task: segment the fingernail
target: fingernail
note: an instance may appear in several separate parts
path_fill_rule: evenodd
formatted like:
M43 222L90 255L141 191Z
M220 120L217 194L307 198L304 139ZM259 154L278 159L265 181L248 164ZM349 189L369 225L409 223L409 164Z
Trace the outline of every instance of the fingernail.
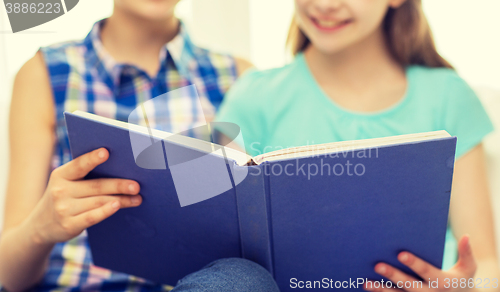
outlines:
M138 195L134 196L131 198L132 205L133 204L135 205L140 203L140 199Z
M387 269L386 268L385 266L381 265L382 266L378 266L375 271L380 274L385 274Z
M99 158L104 158L105 156L105 151L104 150L100 150L98 153Z
M131 193L134 193L136 188L135 189L135 185L133 184L129 184L128 188Z
M469 247L470 247L470 239L469 235L466 235L466 246Z
M120 204L118 203L120 202L116 201L112 203L112 208L114 209L118 209Z
M403 252L400 256L400 261L403 262L407 262L409 259L408 254L404 253Z

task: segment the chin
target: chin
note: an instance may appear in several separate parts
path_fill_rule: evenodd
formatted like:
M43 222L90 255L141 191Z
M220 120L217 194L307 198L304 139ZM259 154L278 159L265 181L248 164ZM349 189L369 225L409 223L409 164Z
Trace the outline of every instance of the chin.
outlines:
M127 7L128 12L137 16L145 20L154 21L162 21L168 19L173 16L175 6L173 6L169 3L159 2L150 2L148 3L138 3L133 7Z
M343 51L348 48L351 44L350 42L346 42L338 40L323 40L325 39L316 41L311 40L311 43L317 51L328 55L337 54Z
M176 5L179 0L115 0L115 10L120 10L128 14L145 20L154 21L160 21L165 20L172 17Z
M145 20L152 21L163 21L168 19L173 15L168 13L168 11L155 9L142 9L139 11L133 11L133 12L136 16Z

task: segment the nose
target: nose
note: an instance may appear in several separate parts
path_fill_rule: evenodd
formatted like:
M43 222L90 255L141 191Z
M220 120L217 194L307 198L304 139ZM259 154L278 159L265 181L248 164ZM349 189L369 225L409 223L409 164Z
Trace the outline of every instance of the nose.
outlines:
M343 2L343 0L316 0L315 3L315 5L316 9L322 13L327 13L332 11L337 10L342 6Z

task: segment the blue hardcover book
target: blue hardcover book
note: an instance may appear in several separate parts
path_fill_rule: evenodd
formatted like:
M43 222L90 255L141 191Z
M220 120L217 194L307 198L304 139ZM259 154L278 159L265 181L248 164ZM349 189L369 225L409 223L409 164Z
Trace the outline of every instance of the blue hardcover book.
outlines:
M72 156L76 157L100 147L106 147L110 153L109 160L94 169L86 178L116 177L136 180L140 185L143 202L139 207L123 209L87 230L94 263L99 266L145 278L156 282L173 285L181 278L220 258L243 257L258 263L270 271L282 291L293 291L300 281L319 281L323 288L336 282L383 279L372 270L377 262L385 262L414 275L395 258L400 251L407 250L440 268L442 263L455 153L456 138L443 131L307 146L271 152L253 158L233 149L191 138L154 130L78 111L65 114Z

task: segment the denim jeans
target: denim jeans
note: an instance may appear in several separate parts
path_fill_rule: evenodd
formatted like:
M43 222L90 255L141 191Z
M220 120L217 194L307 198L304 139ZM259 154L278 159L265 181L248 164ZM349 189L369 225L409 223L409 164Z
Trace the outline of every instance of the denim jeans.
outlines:
M269 272L259 265L251 261L239 258L229 258L215 261L209 264L199 271L188 275L179 281L175 287L171 292L244 292L254 291L271 292L279 292L277 285Z

